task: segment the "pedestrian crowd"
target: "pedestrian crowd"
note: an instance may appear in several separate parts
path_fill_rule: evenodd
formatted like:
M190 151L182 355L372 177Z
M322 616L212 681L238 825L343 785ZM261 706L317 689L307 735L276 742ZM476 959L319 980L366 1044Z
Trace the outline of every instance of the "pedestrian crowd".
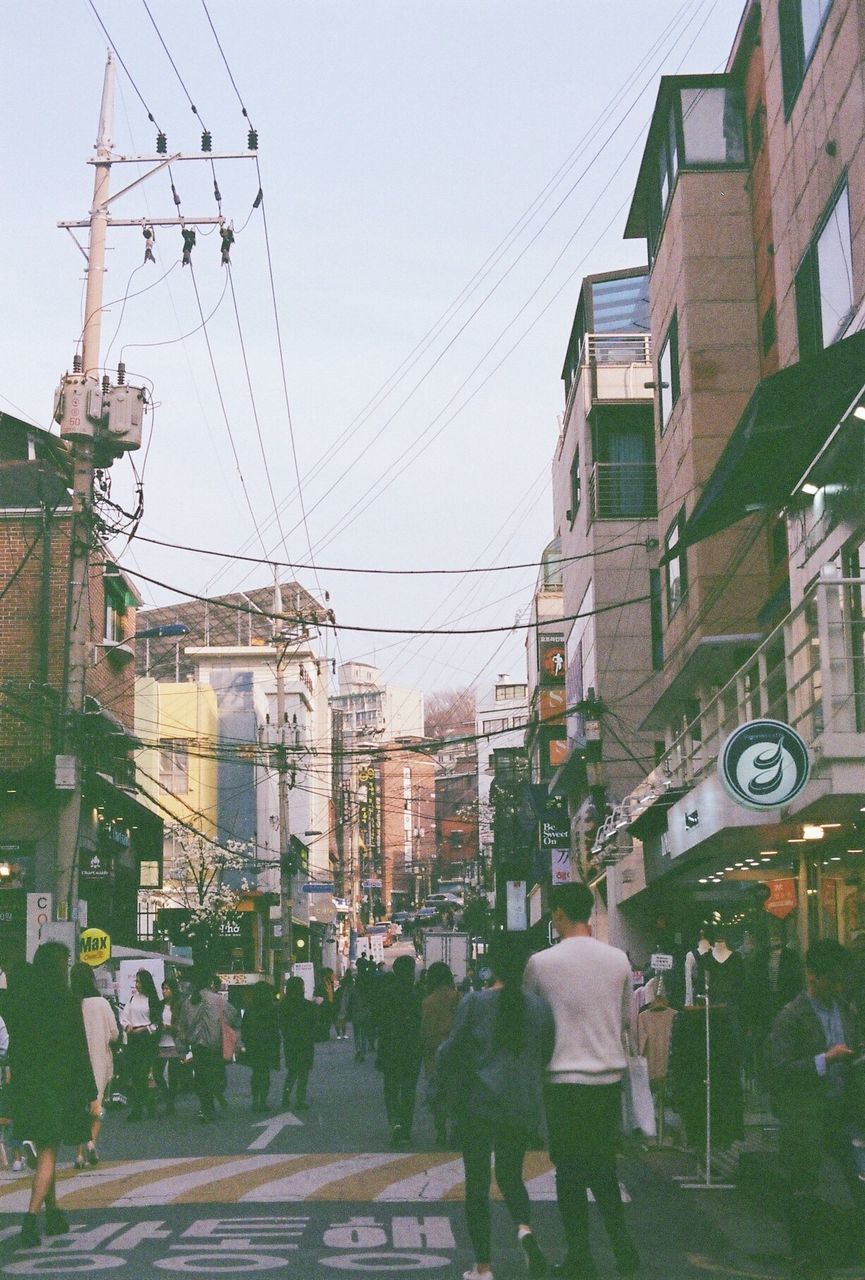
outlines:
M56 1161L60 1145L74 1145L76 1169L96 1165L103 1103L120 1080L131 1124L174 1113L180 1093L194 1092L200 1122L211 1124L226 1103L226 1062L236 1059L248 1068L252 1112L268 1111L273 1074L285 1065L281 1105L305 1110L318 1042L352 1038L356 1063L371 1056L381 1077L384 1109L394 1150L410 1146L421 1074L438 1144L459 1147L464 1165L465 1216L475 1261L463 1280L486 1280L493 1275L490 1190L493 1171L531 1278L547 1275L548 1263L534 1229L523 1169L527 1152L546 1144L555 1172L556 1195L565 1238L565 1255L551 1273L566 1280L596 1280L590 1237L589 1200L595 1201L619 1276L637 1276L641 1259L627 1221L615 1164L620 1145L623 1084L628 1072L633 973L626 953L592 937L593 895L582 883L552 890L551 917L559 944L529 956L520 934L495 935L473 979L458 990L449 966L437 961L416 981L414 957L400 954L389 971L364 955L339 983L331 969L321 971L311 1000L300 977L289 977L281 995L265 980L247 989L242 1016L211 973L193 969L188 985L168 976L159 991L146 968L137 973L133 993L118 1011L100 994L91 968L74 964L62 943L46 942L10 984L0 1020L0 1125L14 1124L14 1167L33 1167L31 1195L20 1238L25 1247L70 1229L56 1199ZM780 1165L786 1180L787 1216L794 1280L825 1280L818 1186L823 1151L834 1156L861 1219L865 1189L862 1028L849 1002L850 956L839 943L824 938L811 946L805 961L806 990L789 1001L776 1017L765 1048L780 1131Z

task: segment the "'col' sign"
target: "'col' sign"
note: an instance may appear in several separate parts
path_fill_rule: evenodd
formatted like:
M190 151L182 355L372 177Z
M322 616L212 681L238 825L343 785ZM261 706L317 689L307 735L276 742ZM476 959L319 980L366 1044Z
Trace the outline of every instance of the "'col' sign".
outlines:
M79 940L79 960L93 967L96 967L108 961L111 955L111 941L109 936L103 929L91 928L81 932Z

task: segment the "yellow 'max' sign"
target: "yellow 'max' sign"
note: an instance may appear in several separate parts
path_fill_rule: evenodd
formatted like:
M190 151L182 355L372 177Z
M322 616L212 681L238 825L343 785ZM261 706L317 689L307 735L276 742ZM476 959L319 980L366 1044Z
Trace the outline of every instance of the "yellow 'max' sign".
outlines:
M89 928L81 933L79 941L79 959L83 962L95 967L107 961L111 955L111 943L109 935L103 930L95 928Z

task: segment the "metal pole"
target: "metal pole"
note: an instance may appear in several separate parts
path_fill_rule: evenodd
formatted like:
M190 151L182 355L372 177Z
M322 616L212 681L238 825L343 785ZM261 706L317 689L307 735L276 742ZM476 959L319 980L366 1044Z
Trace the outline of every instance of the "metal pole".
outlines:
M293 874L290 860L289 793L288 765L287 760L284 662L287 646L284 638L279 638L277 631L278 624L275 616L273 627L273 641L278 650L276 665L277 726L278 730L277 751L280 880L280 903L282 928L283 982L290 976L293 960ZM281 593L275 571L273 613L278 616L282 613Z
M58 815L55 889L57 918L72 921L78 898L78 845L82 798L82 767L80 757L80 720L84 710L90 615L89 587L93 492L93 442L89 439L74 440L72 513L67 604L68 651L61 738L63 752L76 757L74 786ZM114 64L110 53L106 62L96 148L93 203L90 213L88 258L82 342L82 372L98 379L105 261L114 95Z

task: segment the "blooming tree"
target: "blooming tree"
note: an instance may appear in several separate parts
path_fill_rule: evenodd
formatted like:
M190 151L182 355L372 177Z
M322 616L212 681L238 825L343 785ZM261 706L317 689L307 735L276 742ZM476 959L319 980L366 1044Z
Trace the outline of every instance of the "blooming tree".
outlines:
M183 912L182 932L197 961L205 959L219 936L221 927L233 918L238 902L250 888L249 875L252 849L246 842L232 840L219 844L177 823L166 823L165 830L162 906Z

